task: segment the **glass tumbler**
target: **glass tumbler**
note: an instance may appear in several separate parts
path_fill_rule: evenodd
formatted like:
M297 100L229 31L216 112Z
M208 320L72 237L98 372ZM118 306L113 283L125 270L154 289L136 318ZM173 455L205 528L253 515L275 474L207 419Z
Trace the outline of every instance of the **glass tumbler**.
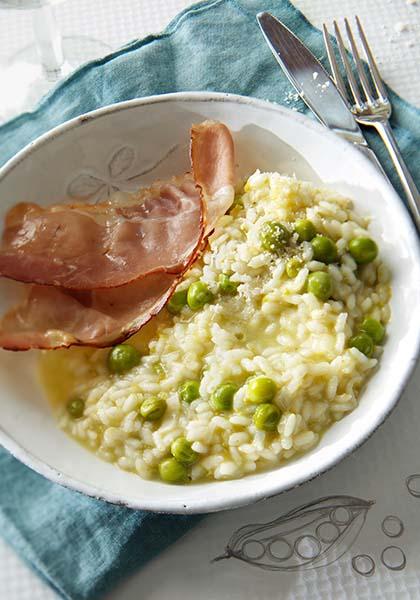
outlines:
M76 68L90 60L103 56L110 51L110 47L102 42L82 36L62 37L55 17L53 5L64 0L0 0L0 19L2 9L26 9L31 11L32 21L35 43L20 50L10 57L0 67L0 123L18 114L32 109L43 95L47 93L58 81L69 74Z

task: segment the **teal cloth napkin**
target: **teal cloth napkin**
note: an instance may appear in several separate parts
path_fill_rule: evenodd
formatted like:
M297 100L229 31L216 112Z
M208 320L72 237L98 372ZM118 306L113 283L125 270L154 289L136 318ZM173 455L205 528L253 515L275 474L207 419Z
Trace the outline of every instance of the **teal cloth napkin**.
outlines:
M0 165L31 141L58 124L90 110L116 102L149 95L188 90L213 90L254 96L294 107L303 112L307 110L301 101L290 101L291 87L274 60L260 33L254 16L261 10L271 11L290 28L325 62L325 54L321 34L286 0L210 0L193 6L180 14L162 34L137 41L100 60L90 63L76 72L49 94L34 112L22 115L0 127ZM119 579L141 566L197 523L199 517L164 515L131 510L88 498L49 482L22 465L5 451L0 450L0 533L37 572L65 598L75 600L96 598L108 590ZM392 121L401 149L416 181L420 185L420 111L390 91L394 111ZM398 182L379 140L369 132L369 139L393 182L398 186Z

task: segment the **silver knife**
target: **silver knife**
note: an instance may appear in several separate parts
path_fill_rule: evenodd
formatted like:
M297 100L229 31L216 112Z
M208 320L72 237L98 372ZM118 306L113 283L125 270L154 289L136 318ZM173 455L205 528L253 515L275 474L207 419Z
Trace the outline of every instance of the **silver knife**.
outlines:
M299 95L319 120L324 125L348 141L356 145L358 149L368 156L388 179L374 152L369 147L366 140L347 103L322 65L301 41L282 23L268 12L262 12L257 15L258 22L265 39L273 54Z

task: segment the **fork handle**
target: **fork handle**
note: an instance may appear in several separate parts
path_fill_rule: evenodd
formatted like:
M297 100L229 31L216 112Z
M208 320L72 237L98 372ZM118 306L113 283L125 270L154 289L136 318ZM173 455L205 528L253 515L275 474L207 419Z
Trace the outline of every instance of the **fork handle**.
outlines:
M374 125L382 139L394 164L407 198L410 211L418 230L420 230L420 195L418 190L398 147L393 131L388 121L384 122L376 122Z

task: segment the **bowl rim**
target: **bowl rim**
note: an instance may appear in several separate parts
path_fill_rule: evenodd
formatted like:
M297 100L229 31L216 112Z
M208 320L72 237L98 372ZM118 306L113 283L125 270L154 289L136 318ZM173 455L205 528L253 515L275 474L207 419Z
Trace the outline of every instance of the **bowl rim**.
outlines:
M0 444L22 463L54 483L94 498L133 509L176 514L198 514L236 508L269 498L299 486L330 470L366 442L384 422L395 408L415 368L420 351L420 330L419 330L398 386L394 396L385 409L378 414L369 431L360 434L340 452L325 460L322 464L307 470L306 474L292 475L287 483L274 480L269 486L265 485L257 489L241 490L240 497L228 497L216 498L203 494L203 497L189 505L187 500L151 500L146 498L126 499L123 494L106 491L64 474L23 447L0 426ZM339 137L324 126L303 114L272 102L235 94L201 91L177 92L152 96L115 103L75 117L55 127L29 143L0 168L0 182L34 151L67 131L104 116L134 107L169 102L230 102L249 105L265 110L270 110L315 130L321 135L334 139L336 144L346 145L349 150L353 144ZM415 245L416 260L420 263L420 241L413 223L401 199L388 181L384 181L395 201L395 208L401 215L412 235ZM362 153L358 153L359 158L371 172L379 173L376 166ZM217 485L218 481L210 484Z

